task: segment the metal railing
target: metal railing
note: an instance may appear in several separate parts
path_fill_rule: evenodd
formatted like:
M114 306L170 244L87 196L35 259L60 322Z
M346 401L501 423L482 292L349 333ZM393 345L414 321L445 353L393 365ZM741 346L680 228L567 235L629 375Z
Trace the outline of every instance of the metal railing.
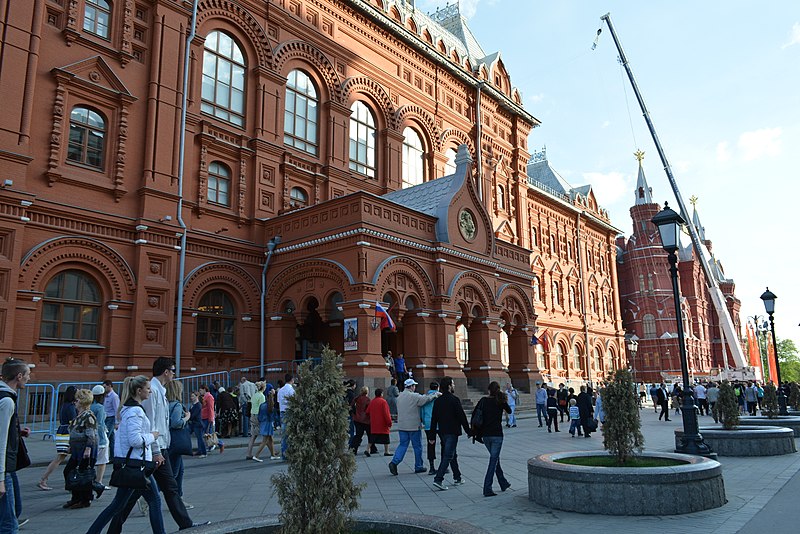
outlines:
M219 372L208 373L197 375L184 376L176 379L183 384L183 394L182 401L184 405L188 405L190 393L198 390L201 385L205 385L210 386L213 382L218 381L221 385L226 386L229 384L229 371L217 371Z
M56 413L56 390L52 384L28 384L19 394L17 405L17 410L21 428L28 427L32 434L37 433L43 434L43 439L54 438L56 428L55 424L57 420Z

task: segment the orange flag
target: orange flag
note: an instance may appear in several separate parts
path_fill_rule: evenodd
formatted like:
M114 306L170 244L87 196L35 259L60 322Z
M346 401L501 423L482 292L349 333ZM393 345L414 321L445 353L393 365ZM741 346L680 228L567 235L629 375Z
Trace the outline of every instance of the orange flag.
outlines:
M770 370L770 379L774 384L778 385L778 380L776 368L776 361L777 357L776 353L775 348L772 342L771 336L767 336L767 349L768 359Z

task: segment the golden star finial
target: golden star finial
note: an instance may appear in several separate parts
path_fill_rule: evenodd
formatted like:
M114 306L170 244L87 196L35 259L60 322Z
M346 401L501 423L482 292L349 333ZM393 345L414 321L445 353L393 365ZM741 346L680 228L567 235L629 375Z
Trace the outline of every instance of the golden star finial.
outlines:
M698 197L694 195L693 194L690 198L690 203L695 207L698 200Z
M634 154L634 155L639 163L641 163L644 157L645 153L639 149L637 149L637 150Z

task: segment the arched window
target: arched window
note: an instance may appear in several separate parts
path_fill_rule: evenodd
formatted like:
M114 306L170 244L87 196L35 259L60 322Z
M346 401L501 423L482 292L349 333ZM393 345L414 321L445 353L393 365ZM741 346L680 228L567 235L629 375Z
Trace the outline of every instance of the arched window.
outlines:
M72 109L70 116L70 132L66 160L99 168L103 167L106 124L104 118L98 113L86 107L78 106Z
M230 170L224 165L218 162L212 162L209 166L209 172L207 188L207 198L210 203L228 207L230 206L230 198L231 176Z
M468 330L464 324L459 324L456 330L456 356L458 361L463 365L469 361L469 351Z
M350 169L371 178L375 178L376 162L376 129L374 116L368 106L361 101L357 101L351 106L350 129L349 135L350 139Z
M559 369L565 369L564 351L562 345L558 344L555 349L555 353L556 367Z
M196 348L229 349L235 349L235 338L234 334L235 324L235 308L227 293L221 290L211 290L201 298L198 310L196 337Z
M508 367L509 363L509 336L505 330L501 330L499 335L500 347L500 358L502 366Z
M532 226L531 231L531 247L538 247L538 232L536 228Z
M305 73L299 70L294 70L289 73L287 81L286 98L284 117L284 143L309 153L316 155L318 150L318 100L317 91L310 77Z
M228 34L218 31L212 31L206 38L204 46L203 65L201 110L218 118L239 126L244 125L245 91L245 76L246 66L243 54L239 46Z
M294 208L300 208L308 206L308 196L306 192L301 188L297 187L293 187L290 191L290 206Z
M581 358L582 356L580 348L578 345L575 345L573 349L573 366L575 370L579 370L582 368L581 363Z
M446 176L454 174L456 170L456 165L455 161L457 153L455 149L449 148L445 151L446 161L444 171L444 175Z
M85 0L83 27L85 31L92 33L105 39L109 39L110 31L111 5L105 0Z
M559 283L557 281L553 281L552 285L553 297L552 295L553 301L553 305L556 306L561 306L561 299L559 287Z
M643 316L643 334L644 338L656 338L656 324L654 316L651 314L647 314Z
M422 143L420 137L416 131L410 127L406 127L403 131L404 139L402 147L402 187L403 189L424 183L424 152Z
M569 289L569 300L571 310L576 308L575 290L574 286L570 286Z
M593 368L598 371L601 370L601 352L599 348L595 348L593 352Z
M507 209L506 208L505 188L502 185L498 185L497 190L497 205L498 209L503 210Z
M541 299L541 291L539 279L538 277L535 277L533 281L533 291L534 301L539 302Z
M547 368L545 359L544 348L541 342L535 345L535 349L537 360L538 367L540 371L541 370Z
M98 329L100 313L101 293L95 281L86 274L77 270L68 270L58 274L49 281L44 292L42 316L40 328L40 338L48 340L91 342L96 343L99 339L99 333Z

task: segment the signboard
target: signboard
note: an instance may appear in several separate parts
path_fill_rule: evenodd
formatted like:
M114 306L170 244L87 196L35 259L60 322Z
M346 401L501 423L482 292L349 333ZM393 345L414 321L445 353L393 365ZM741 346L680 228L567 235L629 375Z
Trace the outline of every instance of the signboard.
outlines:
M344 340L344 351L353 351L358 350L358 325L357 318L347 318L343 320Z

